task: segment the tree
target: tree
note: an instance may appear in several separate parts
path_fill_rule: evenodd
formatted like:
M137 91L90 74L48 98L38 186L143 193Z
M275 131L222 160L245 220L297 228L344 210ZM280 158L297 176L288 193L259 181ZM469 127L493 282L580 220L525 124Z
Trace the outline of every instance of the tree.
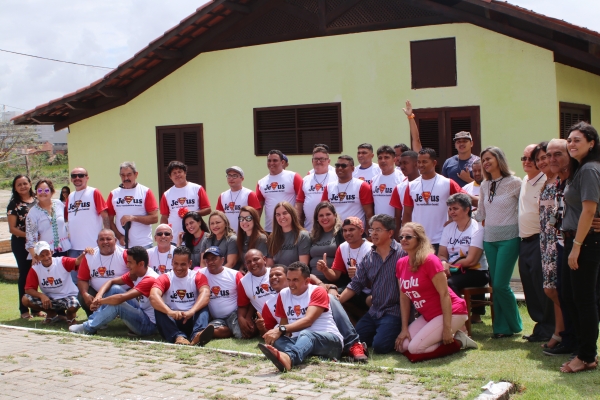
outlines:
M5 161L16 155L15 153L18 149L26 146L32 144L37 137L37 136L34 126L20 125L15 125L11 122L0 122L0 162Z

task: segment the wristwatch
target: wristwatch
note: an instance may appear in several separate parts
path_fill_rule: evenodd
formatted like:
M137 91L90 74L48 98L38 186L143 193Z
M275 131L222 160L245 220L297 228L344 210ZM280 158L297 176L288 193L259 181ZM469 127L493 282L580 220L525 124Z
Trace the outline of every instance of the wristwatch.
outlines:
M279 330L284 336L287 332L286 326L282 325L279 326Z

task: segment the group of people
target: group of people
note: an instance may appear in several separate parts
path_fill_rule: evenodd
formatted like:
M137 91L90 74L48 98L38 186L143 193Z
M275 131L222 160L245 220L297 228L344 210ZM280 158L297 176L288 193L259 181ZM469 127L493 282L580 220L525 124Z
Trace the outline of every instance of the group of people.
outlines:
M472 153L473 139L468 131L454 134L457 155L445 161L439 175L435 150L421 146L410 102L406 105L413 149L403 144L374 148L366 142L358 146L356 168L353 157L341 154L332 167L327 145L314 145L311 171L304 177L287 169L290 161L280 150L270 150L267 159L268 174L259 180L254 191L244 187L244 170L236 165L225 170L229 189L219 195L215 212L203 187L186 180L187 165L173 160L166 170L174 185L157 202L151 190L137 182L138 173L133 162L120 164L121 185L104 200L99 190L88 186L87 170L76 167L70 175L76 190L68 195L65 205L53 199L53 183L43 178L35 184L35 193L27 176L17 176L13 183L13 197L8 209L14 253L20 268L19 292L22 317L43 316L48 323L66 319L72 332L95 334L118 315L134 335L148 335L158 331L170 343L203 345L213 338L263 336L262 352L283 372L302 362L309 354L338 358L345 353L357 361L366 361L368 346L378 353L402 352L413 362L446 355L477 345L465 334L464 322L480 323L484 308L469 310L460 295L463 288L493 286L493 339L507 338L523 330L516 301L509 284L517 257L529 314L537 324L527 341L542 341L545 354L573 354L560 370L571 373L596 367L596 341L598 337L598 303L600 167L600 147L596 130L584 122L572 127L568 140L557 139L526 147L521 160L526 177L521 181L509 168L503 151L497 147L484 148L480 158ZM89 317L83 324L76 324L74 314L81 305ZM160 221L153 235L151 225Z

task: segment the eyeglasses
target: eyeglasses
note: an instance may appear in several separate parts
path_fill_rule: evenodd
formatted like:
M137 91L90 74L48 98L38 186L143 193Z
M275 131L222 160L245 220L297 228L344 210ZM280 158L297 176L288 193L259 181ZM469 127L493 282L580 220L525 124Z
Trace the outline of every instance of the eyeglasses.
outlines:
M47 194L51 192L52 191L48 188L44 188L46 189L37 189L37 193L40 194L45 193Z
M523 162L528 162L526 161L534 162L534 159L531 157L522 156L520 160Z
M329 160L329 158L319 157L314 157L311 159L315 162L324 162L328 160Z
M405 239L408 241L413 240L411 239L416 238L416 236L408 235L401 235L399 236L398 237L400 241L401 241Z
M157 232L155 235L160 237L164 236L168 237L172 235L171 234L170 232Z
M377 229L370 229L368 230L369 234L371 234L375 232L378 233L386 232L388 230L380 228L375 228Z
M240 175L238 174L228 174L227 173L226 178L231 179L235 179L240 178Z
M71 179L79 178L83 178L87 176L87 174L72 174L70 175Z
M350 164L342 163L336 163L335 166L335 168L340 168L344 169L348 167L349 165Z
M244 222L242 221L250 222L254 219L253 218L252 216L248 216L244 217L243 216L239 216L238 219L239 222Z

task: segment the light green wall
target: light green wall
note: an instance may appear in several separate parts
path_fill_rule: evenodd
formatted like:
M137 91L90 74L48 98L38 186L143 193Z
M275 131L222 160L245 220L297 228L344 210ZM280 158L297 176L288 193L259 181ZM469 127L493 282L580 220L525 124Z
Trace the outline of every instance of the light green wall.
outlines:
M561 64L555 63L556 72L557 90L559 102L565 102L583 104L591 106L591 118L592 124L598 125L600 114L600 76Z
M119 183L118 164L125 160L135 160L140 171L139 181L156 191L158 186L155 139L155 126L204 123L205 158L207 190L214 208L218 194L227 188L224 173L225 168L233 164L240 165L246 172L246 187L254 188L256 181L267 173L264 157L255 158L253 146L253 108L260 107L342 101L344 153L355 155L357 144L367 141L376 146L409 141L407 121L401 110L406 99L411 99L415 108L480 105L481 109L482 146L497 145L505 149L516 172L522 176L519 158L525 145L546 139L558 132L558 116L555 66L551 52L469 24L450 24L434 26L381 31L285 42L202 54L127 104L72 125L68 140L71 167L82 165L90 171L90 184L99 188L105 195ZM411 90L409 42L413 40L457 37L458 87ZM305 174L311 167L309 156L291 156L289 169Z

